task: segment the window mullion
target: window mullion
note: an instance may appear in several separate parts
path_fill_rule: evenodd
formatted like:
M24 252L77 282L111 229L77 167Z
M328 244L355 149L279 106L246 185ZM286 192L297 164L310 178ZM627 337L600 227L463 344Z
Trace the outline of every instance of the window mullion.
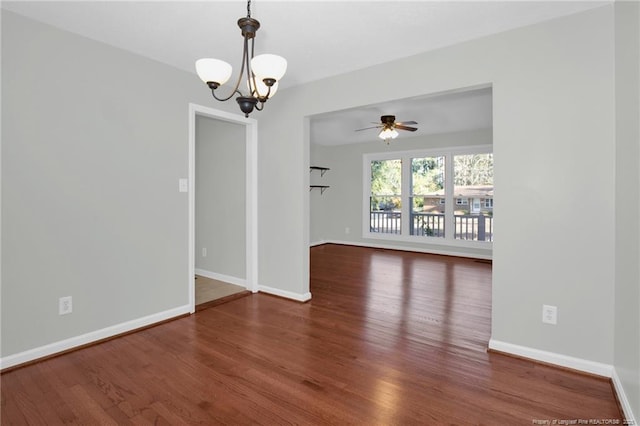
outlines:
M362 229L362 235L365 236L369 234L370 232L371 215L370 210L371 184L371 159L367 155L363 155L363 187L362 212L363 216Z
M454 212L455 208L454 195L454 185L453 154L446 154L445 157L445 240L453 240L455 233L455 227Z
M412 187L411 174L411 158L406 156L401 157L402 167L402 178L401 189L402 193L401 196L402 200L401 219L401 235L410 235L411 206Z

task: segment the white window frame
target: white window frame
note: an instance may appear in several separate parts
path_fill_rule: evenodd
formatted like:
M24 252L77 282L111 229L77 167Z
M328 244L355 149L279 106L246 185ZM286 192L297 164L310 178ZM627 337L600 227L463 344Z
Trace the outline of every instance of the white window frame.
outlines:
M362 228L362 238L370 239L439 245L465 247L492 248L492 241L478 241L460 240L454 238L454 218L453 214L455 203L453 177L453 156L458 155L486 154L493 153L493 145L477 145L471 146L456 147L441 149L429 149L373 153L363 154ZM404 166L411 163L412 158L438 157L445 156L445 217L445 237L432 237L409 234L410 224L411 169L411 166ZM391 160L399 158L402 162L402 172L401 195L402 202L401 223L401 234L391 234L370 232L371 161L379 160Z

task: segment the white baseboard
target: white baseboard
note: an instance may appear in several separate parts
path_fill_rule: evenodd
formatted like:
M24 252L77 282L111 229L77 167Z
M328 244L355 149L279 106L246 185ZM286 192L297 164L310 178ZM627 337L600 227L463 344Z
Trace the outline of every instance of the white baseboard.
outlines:
M230 276L209 271L197 268L195 270L195 274L208 278L236 285L241 286L246 288L246 279Z
M305 302L309 301L312 297L311 293L309 292L302 294L287 291L266 286L258 285L258 291L266 293L301 302Z
M489 344L489 348L493 350L555 365L609 378L612 378L613 372L613 366L608 364L601 363L541 350L490 339Z
M301 302L305 302L311 299L311 293L300 294L266 286L258 285L258 291ZM205 270L196 268L194 273L205 277L241 286L246 288L246 280L241 278L234 277Z
M319 240L321 241L312 242L310 243L310 247L312 247L320 245L327 244L328 242L324 240Z
M501 352L535 360L601 376L611 379L616 394L622 408L626 423L631 425L636 424L633 412L631 406L619 377L614 366L555 353L508 343L490 339L488 348Z
M634 414L632 410L631 405L624 390L622 383L617 373L615 367L613 370L612 380L614 388L623 411L626 422L625 424L632 425L636 425Z
M22 352L0 358L0 370L32 361L62 352L81 346L147 326L186 314L190 314L190 305L185 305L179 307L122 323L56 342Z
M385 249L434 254L478 259L491 260L493 255L477 254L472 254L460 252L453 250L415 247L411 246L404 246L382 243L376 243L333 240L328 240L311 244L311 245L330 244L349 245L363 247Z

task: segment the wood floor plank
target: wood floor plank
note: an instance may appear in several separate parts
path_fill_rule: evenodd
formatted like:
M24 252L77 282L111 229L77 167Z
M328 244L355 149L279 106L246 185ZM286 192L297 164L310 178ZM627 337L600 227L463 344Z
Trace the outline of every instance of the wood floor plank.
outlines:
M260 424L269 425L292 424L434 425L445 424L530 425L534 420L621 419L610 381L486 351L491 329L491 264L470 259L335 245L313 247L310 266L312 300L305 304L260 294L240 298L186 317L2 374L1 393L2 425L45 424Z
M196 310L198 310L202 305L207 304L210 306L216 306L210 304L210 302L225 298L229 298L226 300L233 300L231 296L239 293L243 293L247 292L246 288L236 285L217 280L199 275L195 275L195 298Z

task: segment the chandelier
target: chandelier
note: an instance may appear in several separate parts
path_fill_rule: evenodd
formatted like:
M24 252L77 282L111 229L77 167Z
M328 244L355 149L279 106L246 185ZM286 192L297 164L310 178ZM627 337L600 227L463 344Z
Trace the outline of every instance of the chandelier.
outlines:
M287 66L287 61L281 56L270 54L265 54L254 56L254 43L256 33L260 26L259 21L251 17L251 0L247 4L247 16L239 19L237 23L242 33L244 43L241 70L233 90L228 97L218 97L216 90L227 82L231 76L232 66L226 62L218 59L204 58L196 61L196 70L198 75L207 85L211 89L213 97L219 101L227 101L237 94L236 100L246 118L255 109L261 112L266 101L275 95L278 87L278 81L284 76ZM246 70L246 96L240 89Z

